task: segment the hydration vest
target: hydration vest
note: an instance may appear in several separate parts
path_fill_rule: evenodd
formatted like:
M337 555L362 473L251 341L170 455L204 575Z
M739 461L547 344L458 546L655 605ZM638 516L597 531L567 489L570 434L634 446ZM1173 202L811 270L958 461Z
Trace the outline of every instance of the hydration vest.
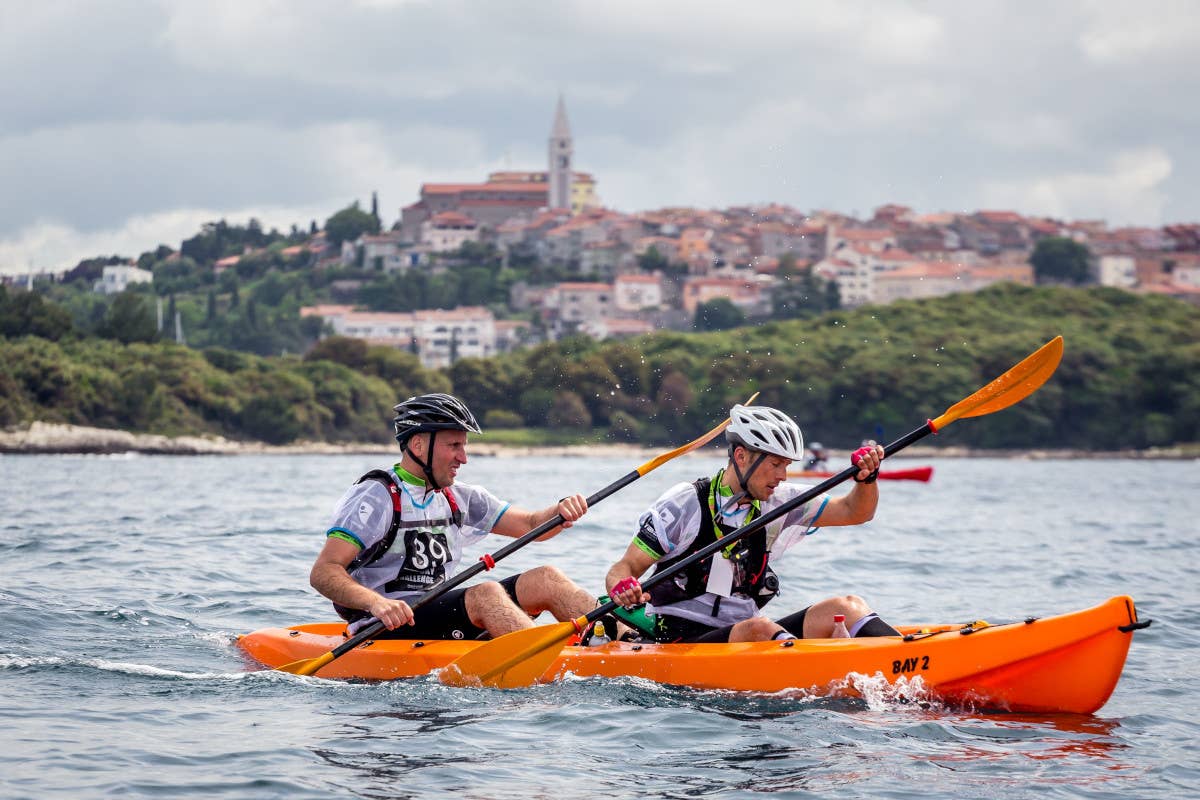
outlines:
M388 471L377 469L364 474L355 484L370 480L378 481L386 487L392 500L392 518L387 532L381 540L362 550L345 569L352 575L354 571L375 562L391 549L400 531L404 529L443 525L461 526L462 514L451 491L447 488L439 490L445 498L451 510L449 519L421 520L405 523L402 519L402 497L399 488ZM334 608L341 617L350 623L370 616L366 611L347 607L334 603ZM385 592L390 590L389 582L382 587Z
M766 547L766 526L732 544L734 549L730 556L740 567L741 579L731 587L732 593L745 595L761 608L778 593L778 579L768 565L769 553ZM713 558L725 556L720 551L676 574L673 579L654 586L651 592L656 607L662 607L706 594L708 580ZM712 478L697 479L694 484L701 509L699 533L686 550L666 563L661 561L655 565L654 574L717 540L715 524L709 504ZM722 535L728 535L737 529L720 524ZM714 617L719 613L720 601L720 596L712 609Z

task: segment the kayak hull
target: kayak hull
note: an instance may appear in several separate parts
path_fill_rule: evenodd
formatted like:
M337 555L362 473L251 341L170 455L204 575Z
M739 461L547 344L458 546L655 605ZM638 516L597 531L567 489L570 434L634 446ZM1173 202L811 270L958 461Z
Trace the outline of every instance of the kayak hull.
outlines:
M877 477L882 480L909 480L927 482L931 479L933 472L933 466L923 466L919 467L890 469L881 469ZM831 477L837 473L831 471L807 470L788 472L788 478L806 478L823 479Z
M540 679L547 683L570 673L582 677L636 677L670 685L738 691L775 692L792 689L823 695L857 695L851 675L881 676L890 683L920 679L920 685L939 700L978 708L1023 712L1093 713L1106 702L1120 678L1137 618L1133 600L1122 595L1090 609L1015 623L904 627L905 637L781 641L722 644L641 644L614 642L598 647L566 646ZM370 641L323 666L318 677L381 680L418 677L440 669L484 643L478 641L381 639ZM344 642L342 623L319 623L286 628L269 628L240 637L237 644L253 659L271 668L321 656Z

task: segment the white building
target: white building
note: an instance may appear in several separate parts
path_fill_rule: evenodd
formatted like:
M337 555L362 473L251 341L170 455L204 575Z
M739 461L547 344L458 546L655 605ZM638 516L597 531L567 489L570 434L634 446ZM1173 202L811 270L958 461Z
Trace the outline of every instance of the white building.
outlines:
M663 276L658 272L651 274L622 274L615 277L614 284L615 307L619 312L638 312L649 308L658 309L664 302Z
M349 305L323 305L301 308L301 317L320 316L328 322L336 335L367 340L371 343L415 351L423 365L430 368L447 367L455 360L467 357L487 357L497 353L497 334L495 316L484 307L460 307L449 310L424 310L412 312L386 312L356 311Z
M553 330L558 334L573 330L577 330L586 323L591 323L613 316L613 285L605 283L573 282L566 282L555 285L543 298L542 305L543 317L550 323Z
M104 266L101 279L94 283L94 292L108 294L118 294L126 290L129 285L141 283L151 283L153 279L153 272L130 265Z
M452 211L446 211L435 215L421 225L421 243L428 246L435 252L451 252L459 250L464 243L480 241L480 232L478 224L470 216Z
M1102 255L1096 262L1098 283L1103 286L1109 286L1123 288L1132 288L1138 283L1135 257L1128 255Z

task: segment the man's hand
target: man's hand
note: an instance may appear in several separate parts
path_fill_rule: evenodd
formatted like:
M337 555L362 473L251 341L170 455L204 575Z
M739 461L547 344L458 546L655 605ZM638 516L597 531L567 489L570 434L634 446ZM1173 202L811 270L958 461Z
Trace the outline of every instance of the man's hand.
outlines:
M563 498L557 505L557 513L563 517L564 521L562 527L566 528L569 527L586 513L588 508L586 498L580 494L575 494Z
M868 482L873 482L880 465L885 456L885 451L883 446L877 444L872 446L863 446L856 450L851 456L852 465L859 467L859 472L854 476L854 480L859 483Z
M650 595L642 590L640 583L636 578L629 576L615 583L610 590L610 599L627 608L649 602L651 599Z
M374 602L365 610L384 624L389 630L393 630L402 625L412 625L414 621L413 611L407 603L401 600L379 596L378 600Z

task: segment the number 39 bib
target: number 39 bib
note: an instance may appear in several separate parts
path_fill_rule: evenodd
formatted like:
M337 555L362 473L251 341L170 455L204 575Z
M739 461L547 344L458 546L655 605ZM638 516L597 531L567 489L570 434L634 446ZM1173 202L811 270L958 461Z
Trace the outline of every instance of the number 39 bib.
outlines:
M404 563L397 577L387 583L384 588L387 592L425 591L445 580L445 566L450 557L450 550L445 528L440 527L435 529L425 528L411 529L403 532Z

